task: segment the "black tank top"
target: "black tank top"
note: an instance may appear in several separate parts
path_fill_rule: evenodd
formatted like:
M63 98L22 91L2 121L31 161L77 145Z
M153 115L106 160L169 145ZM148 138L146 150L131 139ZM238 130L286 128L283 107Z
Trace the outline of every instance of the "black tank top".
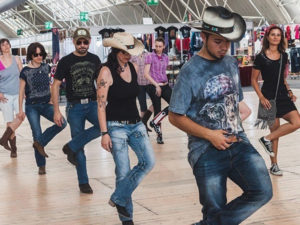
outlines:
M109 68L111 72L113 80L113 84L109 88L107 100L108 103L106 107L106 115L107 121L124 120L134 120L139 119L139 113L137 108L136 99L138 95L139 90L137 80L137 74L135 69L132 63L128 62L129 67L131 72L131 82L129 83L122 79L120 75L110 67Z

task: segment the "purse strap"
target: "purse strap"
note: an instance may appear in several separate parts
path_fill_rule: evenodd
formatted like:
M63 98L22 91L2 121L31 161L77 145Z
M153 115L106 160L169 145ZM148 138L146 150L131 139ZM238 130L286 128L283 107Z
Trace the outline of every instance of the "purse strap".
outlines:
M280 65L278 77L278 80L276 89L275 98L274 97L275 101L276 101L278 90L280 79L281 75L282 63L282 59L283 57L281 53L280 55Z

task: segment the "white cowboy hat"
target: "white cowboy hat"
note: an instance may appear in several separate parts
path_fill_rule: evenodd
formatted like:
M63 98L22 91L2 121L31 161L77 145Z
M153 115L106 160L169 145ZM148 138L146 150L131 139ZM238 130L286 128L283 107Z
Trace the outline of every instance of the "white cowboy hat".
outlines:
M112 38L107 38L103 40L103 46L106 47L111 47L123 50L127 52L131 55L135 55L135 56L139 55L143 52L144 48L144 46L142 42L137 39L129 33L123 32L117 32L116 34L115 32Z
M198 23L194 23L190 24L193 28L199 29L203 31L216 34L221 36L225 38L230 41L238 41L242 39L246 30L246 24L243 18L239 14L231 12L225 8L220 6L216 6L212 7L207 7L204 12L203 18L202 25Z

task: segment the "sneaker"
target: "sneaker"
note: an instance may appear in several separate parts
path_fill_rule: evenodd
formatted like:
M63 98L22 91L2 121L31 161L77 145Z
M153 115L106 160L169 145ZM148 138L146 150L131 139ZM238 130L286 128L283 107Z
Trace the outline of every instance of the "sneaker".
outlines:
M85 183L87 184L79 184L80 191L83 193L90 194L94 193L93 192L92 188L90 187L89 183Z
M274 165L273 163L270 169L270 173L277 176L281 176L284 174L282 172L276 163Z
M264 148L268 155L272 157L276 156L275 155L272 148L272 142L268 140L265 140L264 136L263 138L262 136L259 140L259 141Z
M159 135L161 134L160 125L154 123L153 121L154 120L150 121L150 125L153 129L154 127L155 132Z

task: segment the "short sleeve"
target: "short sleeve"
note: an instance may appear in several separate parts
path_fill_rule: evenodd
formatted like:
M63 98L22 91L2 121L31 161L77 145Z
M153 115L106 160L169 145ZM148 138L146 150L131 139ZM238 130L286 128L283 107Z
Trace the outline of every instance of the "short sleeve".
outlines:
M96 80L100 72L102 66L100 58L97 56L96 57L96 75L95 73Z
M132 56L130 60L132 63L137 63L138 57L139 56Z
M185 115L190 107L190 106L192 99L192 92L191 83L188 75L190 74L185 71L187 70L182 69L179 74L176 83L172 92L172 94L169 106L169 111L173 112L178 114Z
M152 54L147 54L145 58L145 64L152 64Z
M64 62L66 60L62 59L61 59L58 64L56 70L54 77L56 79L62 81L66 76L66 66Z
M25 81L26 83L26 76L24 72L24 70L27 68L25 67L21 70L19 78Z
M256 55L253 65L253 68L259 70L263 69L262 68L262 59L261 54L257 54L259 55Z

